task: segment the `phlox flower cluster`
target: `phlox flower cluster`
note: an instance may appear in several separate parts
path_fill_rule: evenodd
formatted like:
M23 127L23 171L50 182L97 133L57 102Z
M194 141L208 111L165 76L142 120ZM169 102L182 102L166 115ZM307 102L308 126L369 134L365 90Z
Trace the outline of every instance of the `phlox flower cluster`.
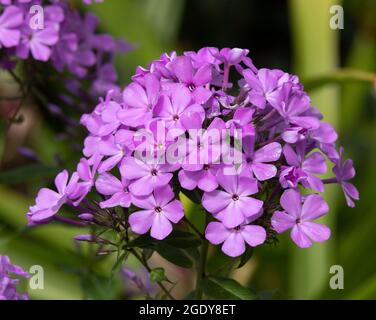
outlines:
M291 230L291 237L297 246L304 248L329 239L329 227L314 221L328 213L329 209L322 196L328 183L339 183L342 187L349 206L353 207L360 194L350 181L355 175L352 160L343 160L343 150L336 150L337 133L312 104L297 76L276 69L256 68L245 49L207 47L194 52L164 54L146 68L138 67L130 83L121 94L111 89L91 113L83 116L80 121L90 132L84 143L83 156L74 173L70 177L66 169L57 176L55 182L57 191L45 188L40 191L28 214L29 225L46 223L64 218L58 212L64 204L75 207L79 213L76 222L105 225L105 221L119 216L116 208L122 208L125 213L120 223L134 235L150 233L152 238L162 240L169 236L175 225L186 222L185 212L179 197L183 193L201 205L207 217L205 238L214 245L221 245L224 253L233 257L242 255L248 246L254 247L272 240L277 234ZM104 243L107 240L91 235L82 235L76 239ZM333 170L333 176L325 179L328 169Z
M97 17L90 13L82 14L65 0L0 0L0 64L3 69L10 70L14 68L19 61L32 61L34 65L40 62L48 62L57 72L67 94L61 94L61 100L68 104L77 104L72 97L78 97L82 100L78 104L81 109L85 109L84 102L89 98L91 104L100 96L105 94L109 89L118 89L116 84L117 74L113 64L113 58L116 53L129 51L132 47L123 41L114 39L111 35L98 33L97 28L99 22ZM28 69L28 73L40 73L37 69L32 70ZM35 74L27 74L27 76L35 77ZM92 1L83 1L88 5ZM35 9L37 5L41 10ZM48 75L51 80L52 75ZM86 112L90 110L86 108Z
M19 283L19 277L28 278L29 274L20 267L11 263L9 257L0 255L0 300L28 300L28 294L22 294L17 291L17 286Z

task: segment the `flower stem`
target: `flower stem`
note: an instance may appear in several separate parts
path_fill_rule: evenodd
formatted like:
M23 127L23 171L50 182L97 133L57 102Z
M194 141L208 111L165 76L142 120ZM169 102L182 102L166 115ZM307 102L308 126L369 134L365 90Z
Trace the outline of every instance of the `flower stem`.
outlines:
M200 238L200 239L204 239L204 236L192 222L186 217L184 217L183 220Z
M150 273L152 270L145 259L141 258L143 257L139 255L136 250L132 249L130 251L140 262L147 270ZM175 299L171 294L169 290L165 287L163 283L159 281L160 282L157 282L158 285L166 295L166 296L172 300L176 300Z
M209 244L207 240L204 240L201 246L200 254L200 258L197 265L196 281L195 298L196 300L200 300L202 299L203 291L202 285L204 280L206 276L206 270L205 272L208 250L208 246ZM207 225L208 221L208 215L206 212L206 217L205 226Z

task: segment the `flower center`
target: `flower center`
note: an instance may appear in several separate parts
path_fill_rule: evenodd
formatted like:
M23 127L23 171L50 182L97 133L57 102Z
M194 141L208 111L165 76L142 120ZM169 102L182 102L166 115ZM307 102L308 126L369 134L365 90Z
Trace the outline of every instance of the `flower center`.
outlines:
M204 165L203 170L208 171L209 171L210 167L210 165Z
M157 169L152 169L151 172L152 177L153 176L157 176L158 174L158 173Z
M173 120L176 121L178 121L180 118L178 114L174 114L173 116Z
M301 223L301 219L299 218L296 219L296 224L297 224Z
M232 200L234 201L238 201L239 199L239 195L235 194L232 196Z
M162 212L162 208L159 206L157 207L155 207L155 212L157 213L161 213Z

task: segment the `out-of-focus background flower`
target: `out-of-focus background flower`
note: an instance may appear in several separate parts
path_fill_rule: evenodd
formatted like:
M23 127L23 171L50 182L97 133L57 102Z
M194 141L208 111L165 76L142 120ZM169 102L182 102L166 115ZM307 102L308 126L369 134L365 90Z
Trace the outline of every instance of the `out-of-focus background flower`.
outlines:
M256 290L265 292L265 297L307 299L376 299L376 205L375 196L376 166L376 84L371 82L376 70L376 2L372 0L292 0L288 1L224 0L108 0L83 9L92 11L100 17L100 30L116 37L122 37L136 46L133 52L118 57L116 63L120 78L118 83L125 86L138 64L144 66L164 52L194 50L207 46L248 48L256 67L279 68L298 75L311 95L313 102L323 113L327 121L334 124L340 135L340 144L346 147L346 157L353 158L357 172L355 183L362 197L355 209L348 209L337 186L330 188L327 197L331 210L326 222L332 227L333 235L329 241L307 250L298 249L289 240L287 235L281 236L279 244L258 248L250 262L233 274L238 281ZM78 160L81 140L73 141L61 138L59 121L36 106L31 99L23 102L20 120L8 130L2 121L0 128L0 254L7 254L16 263L27 269L33 265L41 265L45 272L44 290L29 290L30 296L36 299L128 298L137 288L136 276L148 285L143 276L144 271L131 261L132 275L112 268L113 259L93 257L89 246L79 246L71 240L78 230L57 224L27 230L25 215L38 188L50 184L60 165L71 166ZM175 289L177 296L184 297L193 285L189 281L190 271L175 268L161 258L153 257L154 266L162 264L170 280L180 282ZM342 5L344 10L344 29L334 30L330 29L330 8L334 5ZM330 268L334 265L342 266L344 271L344 290L332 290L329 283L331 277ZM0 72L0 96L9 95L18 90L17 86L5 72ZM1 100L0 114L3 119L10 115L17 102ZM194 206L186 203L191 218L199 224L201 216ZM224 263L213 253L208 264L214 267ZM127 291L127 283L133 282L131 290ZM111 281L112 275L119 280Z

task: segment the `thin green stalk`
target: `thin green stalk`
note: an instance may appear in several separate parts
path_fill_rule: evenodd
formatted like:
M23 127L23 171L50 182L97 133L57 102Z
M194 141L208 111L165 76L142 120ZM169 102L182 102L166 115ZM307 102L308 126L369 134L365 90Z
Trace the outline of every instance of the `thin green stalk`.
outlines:
M138 254L136 250L132 249L130 251L136 258L147 270L150 273L152 270L146 261ZM166 295L169 299L174 300L176 300L175 299L170 292L164 285L161 281L157 282L158 285Z
M203 291L203 280L205 279L206 275L206 266L208 251L209 244L207 240L204 240L201 246L200 251L200 258L197 265L196 279L196 283L195 296L196 300L200 300L202 299ZM206 221L205 225L207 225L208 221L208 215L206 212Z
M338 41L341 30L332 30L329 25L331 16L329 8L333 5L338 5L342 1L332 0L290 0L289 4L292 32L294 55L294 70L303 79L318 77L324 74L334 74L338 66ZM309 299L317 297L328 285L328 276L330 267L335 260L333 247L335 244L334 231L331 239L325 243L316 244L311 248L304 250L292 247L290 253L290 267L289 286L293 297L299 299ZM316 90L311 96L313 105L318 107L323 114L325 120L337 127L338 121L338 89L329 85ZM333 232L336 219L336 191L335 187L327 185L325 197L330 207L330 212L321 222L329 225Z

